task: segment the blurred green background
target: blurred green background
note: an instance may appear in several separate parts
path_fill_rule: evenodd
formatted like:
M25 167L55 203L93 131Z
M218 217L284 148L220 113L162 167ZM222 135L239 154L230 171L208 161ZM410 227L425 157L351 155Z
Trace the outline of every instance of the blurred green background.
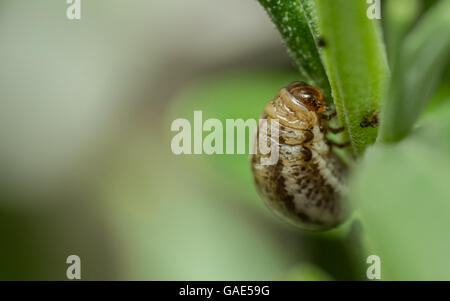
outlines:
M171 122L178 117L192 120L194 110L203 110L203 119L257 118L268 100L282 87L300 78L275 28L257 1L227 0L81 0L81 21L66 19L67 1L0 0L0 280L66 280L66 257L72 254L80 255L82 280L297 280L366 279L366 254L361 246L362 225L357 221L348 223L336 230L321 234L300 232L272 215L260 199L254 187L247 155L174 155L169 147L175 132L170 131ZM448 69L423 122L425 129L397 146L371 149L355 180L353 198L364 203L367 232L373 240L370 246L385 258L394 279L436 276L431 270L444 258L449 243L440 236L447 228L447 203L422 209L425 198L448 198L448 142L448 130L450 73ZM412 245L416 251L407 256L399 251ZM418 158L434 158L427 163L414 165ZM426 264L436 251L435 266ZM437 212L442 222L431 223ZM448 279L448 269L437 276ZM423 1L425 9L434 1ZM416 138L428 146L416 145ZM423 190L417 194L414 183ZM429 218L420 222L421 213ZM431 240L422 245L423 236ZM434 173L439 181L431 180ZM395 29L388 38L395 37Z
M176 0L172 1L116 0L81 1L81 21L71 21L66 18L67 4L63 1L1 0L0 5L0 178L0 280L33 280L66 279L66 257L74 253L81 258L82 280L271 280L297 277L296 267L321 255L308 250L318 242L315 236L301 234L277 219L264 206L254 188L246 155L194 156L177 156L171 153L170 142L175 133L169 130L174 118L192 118L194 109L204 110L204 118L257 118L266 102L285 84L296 79L296 73L274 27L256 1L226 0ZM336 256L345 261L345 254L338 245ZM308 266L310 278L321 272Z

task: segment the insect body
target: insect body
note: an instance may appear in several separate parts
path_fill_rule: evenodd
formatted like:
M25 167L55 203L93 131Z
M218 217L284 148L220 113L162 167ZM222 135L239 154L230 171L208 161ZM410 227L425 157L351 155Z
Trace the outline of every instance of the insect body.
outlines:
M337 144L328 140L326 136L328 131L339 132L344 129L330 129L326 122L336 114L327 115L323 114L326 110L326 104L323 96L318 89L302 82L295 82L280 90L277 96L266 104L261 119L267 119L269 129L276 119L279 124L279 137L278 142L271 139L269 130L259 135L269 143L279 143L279 158L276 164L270 165L261 165L261 160L265 155L258 153L251 156L251 163L255 181L258 191L269 207L278 215L295 225L303 229L314 230L324 230L337 226L345 219L347 211L340 198L344 188L343 182L346 174L346 167L337 155L333 152L332 147Z

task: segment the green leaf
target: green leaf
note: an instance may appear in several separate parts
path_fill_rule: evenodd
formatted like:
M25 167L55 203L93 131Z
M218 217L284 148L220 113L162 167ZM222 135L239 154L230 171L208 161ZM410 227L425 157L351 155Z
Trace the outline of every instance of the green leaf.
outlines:
M382 116L380 140L386 142L392 142L400 140L407 135L429 101L439 83L446 64L450 58L450 0L443 0L431 8L413 30L406 37L399 56L395 63L391 82Z
M309 84L319 87L327 98L327 102L331 104L331 88L316 45L316 41L309 24L302 6L299 0L286 0L282 1L268 0L258 0L260 4L264 7L269 16L278 29L290 53L298 67L302 75L301 77L307 80ZM309 11L310 15L313 12Z
M291 269L285 276L283 280L288 281L330 281L334 279L328 274L320 268L314 265L308 264L299 264Z
M391 0L385 2L383 13L384 36L385 36L389 65L392 66L395 59L398 55L400 47L404 37L414 24L420 12L421 5L421 1L417 0Z
M367 151L365 159L356 171L350 184L351 199L359 208L365 234L369 243L369 251L366 255L374 254L381 257L382 280L450 280L450 262L447 257L450 252L450 236L448 232L450 225L450 188L449 184L450 174L450 139L450 105L447 103L424 120L418 130L397 144L378 144Z
M431 113L435 110L439 109L440 105L444 103L449 99L450 99L450 64L449 64L444 72L440 86L437 89L430 101L429 105L427 106L425 111L423 115L425 115Z
M377 129L369 127L363 129L360 125L365 116L378 110L385 92L385 86L389 71L387 65L385 52L377 20L370 20L367 16L366 12L369 6L365 1L357 0L315 0L318 17L318 29L326 45L322 49L322 56L331 86L334 100L340 121L345 128L351 143L354 155L362 154L366 147L374 143L377 136Z

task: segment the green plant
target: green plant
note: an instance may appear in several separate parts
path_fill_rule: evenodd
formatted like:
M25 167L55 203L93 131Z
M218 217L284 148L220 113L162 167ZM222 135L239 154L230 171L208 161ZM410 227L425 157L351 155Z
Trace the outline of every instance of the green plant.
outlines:
M448 63L450 56L450 0L430 1L391 0L383 3L383 24L367 17L366 12L370 5L362 0L258 0L278 29L300 71L299 77L321 88L330 102L334 104L341 124L346 128L344 138L351 142L353 155L356 161L349 187L349 198L356 208L355 218L361 221L363 230L358 239L364 243L363 250L351 251L354 261L365 264L365 259L370 253L380 255L383 265L383 280L450 280L450 262L445 258L450 252L450 238L446 234L450 228L450 145L450 100ZM364 117L381 112L380 127L361 127ZM354 249L347 237L345 227L327 234ZM385 28L382 35L381 24Z

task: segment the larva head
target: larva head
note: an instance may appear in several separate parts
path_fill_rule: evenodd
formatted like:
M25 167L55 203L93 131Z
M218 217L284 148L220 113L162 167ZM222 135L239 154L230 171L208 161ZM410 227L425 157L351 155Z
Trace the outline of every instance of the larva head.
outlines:
M326 108L324 98L318 89L303 82L294 82L285 88L281 89L276 97L272 100L268 102L265 108L265 112L270 117L274 119L278 119L281 124L291 128L303 130L310 129L316 125L319 119L318 113L324 112Z
M287 86L287 90L297 101L303 105L308 109L317 113L325 112L326 108L326 103L322 93L321 93L319 89L313 86L307 84L303 82L294 82Z

